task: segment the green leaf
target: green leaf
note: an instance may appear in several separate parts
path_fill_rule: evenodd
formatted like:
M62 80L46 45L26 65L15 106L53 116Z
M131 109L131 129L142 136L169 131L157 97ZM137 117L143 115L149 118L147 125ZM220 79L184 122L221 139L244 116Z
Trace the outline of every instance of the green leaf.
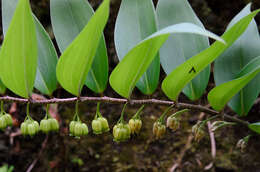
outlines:
M239 76L242 76L234 80L225 83L218 86L211 90L209 94L208 95L208 99L211 106L216 110L222 110L225 106L228 101L244 87L260 72L260 56L254 59L243 68L239 74ZM260 87L256 88L255 92L259 92L259 88Z
M91 68L92 64L94 58L101 39L102 38L103 30L107 22L109 14L109 0L104 0L96 12L91 18L88 23L80 33L73 41L64 52L60 58L58 62L57 69L56 69L58 81L59 81L63 88L74 95L79 96L83 86L86 80L87 75Z
M115 45L118 57L119 57L120 62L128 52L138 43L150 35L157 31L156 22L156 16L154 6L152 0L122 0L118 16L117 17L115 28ZM142 93L150 95L154 92L158 85L160 69L160 62L159 55L157 54L150 66L137 83L137 87Z
M250 129L255 132L259 134L260 134L260 122L256 122L258 123L253 123L248 125L249 129Z
M170 35L174 33L181 33L198 34L210 37L217 40L224 42L223 40L214 34L201 28L196 25L188 23L180 23L182 24L173 25L159 31L155 33L139 43L134 48L129 51L120 63L119 63L110 76L110 84L115 91L122 96L128 98L130 97L131 93L135 86L137 82L148 68L152 62L158 52L160 48Z
M260 10L258 10L251 13L247 16L242 19L227 31L226 31L222 37L226 42L227 43L226 45L219 42L218 41L213 44L208 48L200 53L194 56L182 64L180 65L174 70L165 78L162 84L162 88L165 94L172 100L176 101L182 89L206 67L211 63L221 54L229 47L233 44L235 40L239 38L242 33L244 32L251 21L254 17L259 11Z
M260 55L260 39L257 26L254 19L250 24L246 30L236 42L228 49L215 61L214 66L214 77L217 86L228 81L235 79L238 72L250 61L256 57ZM260 90L259 91L260 76L257 76L245 87L236 95L234 96L228 104L237 114L242 115L246 115L249 111L252 106L258 95ZM251 4L248 4L231 22L228 28L230 28L232 25L243 17L247 15L251 12L250 10Z
M50 2L51 16L52 24L55 37L58 45L61 52L65 52L64 51L83 29L90 19L93 16L94 12L90 4L85 0L51 0ZM100 93L104 91L107 85L108 75L108 59L106 46L104 37L103 35L100 41L98 48L96 52L92 66L86 78L87 78L85 83L93 92Z
M0 81L0 94L4 94L6 90L6 88L4 84L3 84L1 80Z
M35 16L34 15L36 29L38 50L38 63L35 83L34 85L40 92L44 94L51 95L54 90L56 90L57 86L56 72L57 56L54 46L47 32L46 32L41 24ZM18 0L2 0L2 14L3 28L4 34L5 34L8 28L15 10Z
M162 67L168 76L171 72L177 67L193 56L199 53L203 50L209 47L209 42L208 38L200 35L186 34L178 34L170 37L161 48L160 53L160 58ZM203 24L201 22L194 12L187 0L160 0L157 5L157 9L156 10L158 18L159 28L163 28L167 26L179 23L186 22L192 23L204 28ZM209 65L197 76L183 89L183 93L192 100L195 100L201 97L205 90L207 86L210 74L210 65Z
M2 46L0 57L1 78L5 86L18 95L22 97L28 98L31 94L33 89L36 73L37 63L37 40L36 35L35 24L30 7L29 0L19 0L14 15L12 19Z

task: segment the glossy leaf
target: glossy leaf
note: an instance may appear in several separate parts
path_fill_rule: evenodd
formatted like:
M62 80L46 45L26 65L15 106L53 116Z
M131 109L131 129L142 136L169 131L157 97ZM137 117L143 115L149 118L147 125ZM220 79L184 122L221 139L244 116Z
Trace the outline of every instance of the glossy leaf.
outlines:
M82 30L88 22L92 16L93 16L94 12L90 4L85 0L51 0L50 2L51 16L52 24L55 37L59 48L61 52L64 52L65 50L76 37ZM98 46L92 66L86 78L86 84L93 92L100 93L104 91L106 87L108 78L108 62L107 51L104 36L103 36L100 41Z
M162 47L160 51L160 58L162 67L168 76L176 67L177 67L193 56L199 53L203 50L209 47L209 42L208 38L199 35L187 34L177 34L179 35L174 35L169 38ZM203 24L201 22L194 12L187 0L160 0L157 5L157 9L156 10L158 18L159 27L160 29L171 25L179 23L186 22L192 23L204 28ZM183 89L183 93L192 100L195 100L201 97L205 90L207 86L210 74L210 66L208 66L197 76Z
M119 63L110 76L110 84L115 91L122 96L128 98L130 97L131 93L135 86L137 82L148 68L152 62L158 52L160 48L170 35L171 34L184 33L193 34L197 34L207 36L217 40L224 41L219 37L214 34L199 27L193 24L187 23L183 23L181 24L173 25L165 28L155 33L139 43L131 50L129 51L120 63Z
M58 80L62 86L66 90L74 95L79 96L83 86L86 80L87 75L90 70L100 41L102 37L103 31L108 19L109 11L109 0L104 0L96 12L91 18L88 23L80 33L73 41L64 52L59 59L56 71Z
M236 76L241 69L250 61L256 57L260 55L260 39L257 26L254 19L250 24L246 30L236 42L228 49L215 61L214 70L214 75L216 86L231 80L236 79ZM259 93L260 75L254 79L236 95L232 98L228 104L237 114L241 115L245 115L248 113ZM251 4L249 4L232 20L228 28L230 28L236 22L243 17L247 15L251 12L250 10Z
M3 84L1 80L0 81L0 94L4 94L6 90L6 88L4 84Z
M120 62L128 52L138 43L152 34L157 31L156 20L156 16L154 6L152 0L122 0L119 12L117 18L115 28L115 45L118 57L119 57ZM153 61L147 70L136 84L137 88L144 94L152 94L158 86L159 75L160 71L160 64L159 55L157 54Z
M260 122L256 122L258 123L254 123L247 126L253 131L259 134L260 134Z
M52 42L47 32L46 32L41 24L35 16L34 15L36 29L38 50L38 63L35 83L34 85L40 92L44 94L51 95L52 93L57 87L56 71L57 57L56 51ZM15 10L18 0L2 0L2 14L3 28L4 34L5 34L8 28Z
M36 35L35 24L30 7L29 0L19 0L14 15L12 19L4 40L1 50L0 61L1 75L1 79L6 87L11 90L16 94L23 97L27 98L31 95L33 88L36 75L37 61L37 42Z
M222 110L230 99L249 83L260 71L260 57L257 57L257 58L253 60L241 70L241 71L238 78L220 85L211 90L209 94L208 95L208 99L211 106L216 110ZM259 92L259 85L258 88L256 88L255 92Z
M162 88L165 94L172 100L176 101L182 89L206 67L211 63L229 47L233 44L235 40L237 40L246 29L254 17L259 11L258 9L242 19L227 31L226 31L222 37L226 42L226 45L218 41L213 44L208 48L200 53L194 56L180 65L167 76L164 80L162 84Z

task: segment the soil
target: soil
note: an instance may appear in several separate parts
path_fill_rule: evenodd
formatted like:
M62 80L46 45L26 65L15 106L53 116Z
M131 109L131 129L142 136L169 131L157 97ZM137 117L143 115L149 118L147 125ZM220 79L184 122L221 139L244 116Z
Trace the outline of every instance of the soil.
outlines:
M0 165L5 164L14 165L14 171L20 172L25 171L30 167L34 160L38 160L35 165L32 171L40 172L53 171L79 171L83 172L88 171L113 171L117 172L126 171L170 171L181 158L181 163L177 171L204 171L209 164L213 163L212 167L208 171L220 171L233 172L237 171L250 172L255 172L260 171L260 154L258 150L260 146L260 136L253 136L250 140L248 146L244 152L236 148L237 141L250 133L247 129L240 126L227 127L215 133L216 151L216 159L212 158L211 151L212 151L210 138L208 134L199 143L192 141L191 128L200 117L206 118L208 116L195 111L184 115L181 122L181 129L175 132L168 130L166 136L160 140L155 140L152 134L152 128L153 124L166 107L157 105L146 106L143 113L143 127L140 135L133 137L127 142L118 144L113 141L111 131L103 135L94 136L89 126L89 135L80 139L76 139L69 136L67 127L74 114L74 105L58 105L58 115L61 120L61 129L59 133L53 133L48 135L40 134L32 138L19 135L18 130L18 124L22 122L25 116L25 105L6 104L4 108L8 109L12 106L12 115L17 119L16 126L8 129L4 132L0 132ZM192 6L206 28L217 34L221 35L225 30L228 23L250 0L189 0ZM120 0L111 0L111 12L109 21L105 31L105 35L108 47L110 71L115 67L118 62L113 41L113 33L116 16L119 8ZM45 0L31 0L32 4L33 10L55 42L50 23L49 8L49 1ZM107 117L111 127L118 121L121 111L122 105L101 104L101 110L102 114ZM85 104L80 104L81 119L90 126L96 109L95 104ZM254 122L259 120L260 108L260 103L256 103L249 114L244 120ZM38 122L44 115L44 107L40 106L32 106L31 114ZM139 107L137 106L129 106L126 110L127 120L134 114ZM159 87L158 90L150 97L160 99L167 99ZM54 97L68 97L72 96L60 89L54 93ZM103 95L114 97L119 97L109 86ZM142 95L138 90L134 90L133 97L139 99L148 97ZM93 96L97 96L85 87L82 95ZM253 9L260 8L260 0L253 0ZM89 0L95 9L102 0ZM205 95L201 100L193 103L207 105ZM190 102L182 95L181 102ZM260 24L260 15L258 15L255 20ZM163 72L160 77L161 81L165 76ZM233 114L231 110L227 108L226 112ZM213 85L212 78L209 87ZM7 95L13 95L9 91Z

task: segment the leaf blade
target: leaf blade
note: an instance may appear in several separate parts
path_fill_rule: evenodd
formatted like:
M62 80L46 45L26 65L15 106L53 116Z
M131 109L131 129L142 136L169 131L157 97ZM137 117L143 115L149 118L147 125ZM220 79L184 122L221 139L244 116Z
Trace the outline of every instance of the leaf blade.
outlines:
M214 77L216 85L219 85L226 82L237 78L236 76L239 71L249 62L256 57L260 55L260 39L258 29L254 19L253 19L246 30L237 41L235 41L233 45L229 48L215 61L214 66ZM258 89L258 83L260 83L260 75L259 77L255 77L252 81L230 100L228 104L231 109L235 111L239 115L246 115L249 111L253 104L259 93ZM237 21L251 12L250 7L251 9L251 4L248 4L231 22L228 27L229 29Z
M108 19L109 11L109 0L104 0L103 2L97 10L95 14L93 15L88 23L78 36L74 40L64 52L60 58L57 67L56 71L58 80L62 86L66 90L74 95L79 96L82 88L85 82L87 74L91 68L96 51L98 47L99 41L102 36L104 28ZM88 46L86 49L86 44Z
M12 91L16 94L22 97L28 98L32 92L35 78L36 74L37 62L37 43L35 25L30 7L29 0L19 0L18 4L4 40L1 51L1 66L2 70L1 74L1 78L4 84ZM13 52L14 48L17 51Z
M240 74L238 74L243 76L239 77L238 78L228 82L221 84L210 91L208 95L208 99L210 104L214 109L218 111L223 109L229 100L251 81L260 71L260 57L258 57L254 59L247 65L242 69Z
M139 43L131 50L127 54L124 58L116 67L113 71L111 75L109 80L112 87L117 93L124 97L129 98L131 93L135 86L137 82L148 68L155 56L158 52L163 43L167 40L170 34L177 33L188 33L199 34L211 37L217 40L224 41L214 34L210 32L206 31L199 27L193 24L187 23L183 23L181 24L173 25L165 28L155 33Z
M203 50L209 47L209 42L208 38L198 35L193 35L182 34L178 35L175 35L169 38L162 47L160 51L160 58L162 67L168 76L176 67L184 62L191 57L197 54ZM192 8L187 0L160 0L157 5L156 12L157 12L159 27L160 28L179 23L186 22L192 23L204 28L204 26L196 15ZM210 66L209 66L204 70L187 85L182 91L190 100L195 100L201 97L205 90L207 86L210 74Z
M36 28L38 51L38 62L37 69L36 78L34 86L42 93L47 95L51 95L54 90L56 90L57 86L56 71L55 72L58 57L56 51L52 42L47 32L46 32L41 24L38 19L34 16L35 24ZM18 0L2 0L2 13L3 29L5 35L8 28L16 7Z
M259 11L258 9L242 19L226 32L224 33L222 37L226 42L227 44L225 45L219 42L216 42L213 44L208 48L197 55L194 56L179 66L167 76L164 80L162 84L162 89L165 94L172 100L176 101L182 89L207 66L217 58L225 50L232 45L235 40L243 33L253 18Z
M152 0L141 0L143 1L135 0L123 0L121 3L115 26L115 45L119 60L121 61L124 57L136 44L144 39L153 33L157 31L156 20L156 16L154 6ZM160 67L159 54L155 58L147 70L136 84L137 88L144 94L148 95L153 93L157 87L159 79Z
M64 52L65 50L70 44L77 36L82 30L89 21L92 16L93 16L94 12L91 6L88 1L82 0L51 0L50 3L51 15L51 19L55 37L57 41L58 46L61 52ZM100 41L99 46L94 59L91 69L86 78L86 84L88 88L97 93L102 93L105 89L107 85L108 75L108 59L106 46L104 37L103 35Z

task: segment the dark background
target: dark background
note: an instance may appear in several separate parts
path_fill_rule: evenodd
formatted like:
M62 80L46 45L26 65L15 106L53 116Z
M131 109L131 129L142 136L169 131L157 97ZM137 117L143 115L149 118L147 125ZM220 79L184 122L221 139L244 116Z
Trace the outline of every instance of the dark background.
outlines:
M166 107L156 105L146 106L143 115L143 128L140 136L134 137L128 142L120 144L114 143L110 132L99 137L92 134L90 125L95 112L95 104L92 103L88 104L80 104L81 117L83 121L87 122L90 132L88 136L78 140L68 136L67 127L74 113L74 105L60 105L54 113L61 120L61 131L57 134L50 134L47 138L44 134L40 134L32 138L25 138L17 133L18 126L23 120L25 116L25 106L16 104L5 104L6 111L12 107L11 111L13 116L17 120L15 128L8 129L4 132L0 132L0 165L7 163L14 166L16 171L26 171L33 163L33 161L38 160L32 171L42 172L51 171L153 171L167 171L173 167L181 159L181 167L178 171L202 171L209 163L214 162L213 168L209 171L260 171L259 137L254 137L250 140L249 145L245 152L241 153L235 146L237 141L248 134L248 130L239 126L232 127L228 127L216 133L215 135L217 155L215 160L212 160L210 139L208 135L199 143L189 142L191 135L190 133L192 125L194 125L199 117L205 118L207 116L198 112L192 112L183 116L181 129L176 132L167 131L166 137L163 140L155 141L152 135L152 125ZM189 0L196 13L207 29L219 35L223 34L228 23L250 0ZM116 16L119 10L120 0L111 0L110 18L105 30L105 34L108 50L110 67L110 71L115 67L118 62L115 51L113 39L114 28ZM49 33L55 43L50 23L49 8L49 0L31 0L33 11ZM101 104L101 110L102 114L107 117L111 127L117 122L121 111L122 105L115 105ZM258 121L260 111L259 103L254 105L248 116L244 120L254 121ZM32 106L31 110L31 114L38 122L44 115L44 107L40 106ZM155 94L149 97L161 99L167 99L159 87ZM68 97L72 96L60 89L54 93L56 97ZM128 119L139 107L130 105L127 109ZM109 86L104 95L114 97L119 97ZM137 89L132 97L141 99L148 97L142 95ZM95 10L102 0L89 0ZM82 95L93 96L97 96L85 87ZM252 5L253 9L260 8L260 0L254 0ZM198 102L193 103L205 105L207 104L205 96ZM184 102L189 102L183 95L180 100ZM161 81L166 75L162 72L160 77ZM260 23L260 14L256 18L257 23ZM209 87L214 86L212 78ZM227 107L226 112L233 114ZM12 95L11 91L6 94ZM185 145L188 147L185 151Z

